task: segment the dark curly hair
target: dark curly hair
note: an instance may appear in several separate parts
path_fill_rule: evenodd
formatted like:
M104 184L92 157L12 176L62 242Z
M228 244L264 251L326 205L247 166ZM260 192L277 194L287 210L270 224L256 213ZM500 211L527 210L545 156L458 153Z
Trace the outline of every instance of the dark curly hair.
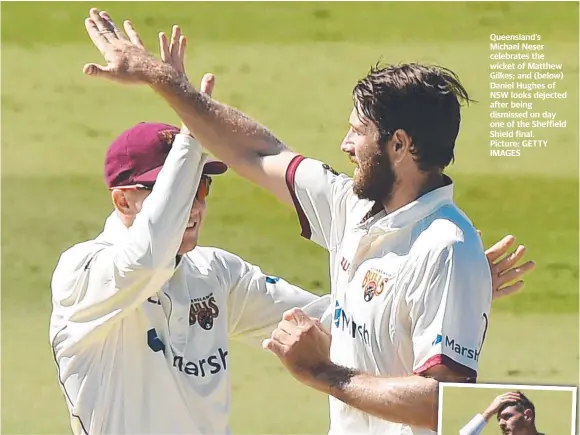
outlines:
M411 151L421 170L428 171L436 169L442 170L454 160L454 148L460 125L460 109L463 102L468 104L472 101L454 72L444 67L412 63L408 64L382 66L378 64L371 68L367 76L359 81L353 91L353 99L358 115L367 119L375 124L379 132L379 144L383 145L398 128L403 130L412 138L412 147Z
M507 408L513 406L515 407L517 411L523 413L525 410L530 409L533 415L532 420L535 420L535 406L524 394L519 391L517 391L520 397L519 401L513 402L508 402L502 405L498 411L497 416L498 420L503 411Z

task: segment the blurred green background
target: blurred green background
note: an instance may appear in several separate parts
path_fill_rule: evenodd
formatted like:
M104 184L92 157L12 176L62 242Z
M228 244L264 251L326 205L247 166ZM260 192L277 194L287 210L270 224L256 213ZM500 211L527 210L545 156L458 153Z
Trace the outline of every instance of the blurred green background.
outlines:
M526 258L535 259L539 265L520 294L494 304L488 337L481 359L480 382L577 384L578 371L578 3L475 2L271 3L187 3L155 2L142 3L2 2L2 362L2 433L68 433L66 405L59 389L48 340L50 305L49 279L60 253L74 243L95 237L112 207L102 176L104 151L112 139L123 130L142 119L179 123L171 110L147 88L127 88L81 75L82 64L103 59L86 35L83 22L91 6L108 10L117 22L130 17L150 49L157 51L157 33L179 22L188 38L188 75L197 82L206 71L217 75L215 97L262 121L295 150L323 160L342 172L352 170L338 146L347 130L353 85L378 61L393 62L417 61L441 64L455 70L478 103L465 110L454 165L448 170L456 182L456 200L483 233L486 247L510 232L529 248ZM295 211L282 205L266 193L230 173L214 181L201 244L219 246L317 293L329 292L327 253L300 237ZM489 33L541 33L547 61L564 64L565 79L557 87L570 98L543 105L569 122L566 130L544 130L541 137L551 141L547 149L531 149L518 158L489 157ZM327 398L296 383L272 356L259 349L232 344L233 405L232 424L235 433L325 433L328 427Z
M536 415L535 421L537 430L546 434L560 434L564 435L573 434L573 399L575 392L568 390L540 390L529 387L531 389L506 387L500 388L462 387L446 386L442 389L443 401L441 435L457 435L460 429L464 427L476 414L484 412L497 396L509 392L520 391L534 404ZM495 415L493 415L481 435L502 434Z

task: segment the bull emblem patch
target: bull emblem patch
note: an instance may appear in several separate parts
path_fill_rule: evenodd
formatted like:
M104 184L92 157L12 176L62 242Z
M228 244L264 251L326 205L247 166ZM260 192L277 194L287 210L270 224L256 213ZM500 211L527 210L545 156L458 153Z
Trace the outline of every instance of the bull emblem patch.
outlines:
M383 272L377 269L370 269L366 273L362 283L363 291L363 297L365 302L370 302L373 298L375 296L382 294L389 279Z
M198 324L203 330L212 330L214 323L214 319L219 316L219 309L212 292L211 294L202 298L197 298L191 301L189 315L189 325L192 326Z

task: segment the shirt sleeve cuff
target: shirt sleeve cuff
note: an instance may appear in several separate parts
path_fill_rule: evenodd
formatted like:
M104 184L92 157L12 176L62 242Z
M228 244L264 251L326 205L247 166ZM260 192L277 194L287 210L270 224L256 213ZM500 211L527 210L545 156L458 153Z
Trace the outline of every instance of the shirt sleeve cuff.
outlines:
M474 383L477 378L477 371L469 367L457 362L448 356L443 354L436 354L431 357L426 361L419 367L414 370L414 374L418 375L422 374L431 368L437 365L443 365L447 367L457 373L465 377L468 382Z
M477 414L469 423L460 430L459 435L478 435L482 432L485 427L487 423L485 419L482 414Z

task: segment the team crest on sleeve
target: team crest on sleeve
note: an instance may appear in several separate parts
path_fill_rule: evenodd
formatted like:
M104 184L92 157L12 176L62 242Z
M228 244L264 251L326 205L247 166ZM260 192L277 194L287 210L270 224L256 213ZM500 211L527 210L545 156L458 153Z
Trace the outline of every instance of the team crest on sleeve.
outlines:
M219 313L219 308L213 295L213 292L209 295L204 297L191 300L189 314L189 325L192 326L198 324L203 330L211 330L214 323L214 319L218 317Z
M362 285L363 289L363 296L365 301L368 302L372 300L374 296L382 294L389 279L383 272L377 269L369 269L366 273L364 277Z

